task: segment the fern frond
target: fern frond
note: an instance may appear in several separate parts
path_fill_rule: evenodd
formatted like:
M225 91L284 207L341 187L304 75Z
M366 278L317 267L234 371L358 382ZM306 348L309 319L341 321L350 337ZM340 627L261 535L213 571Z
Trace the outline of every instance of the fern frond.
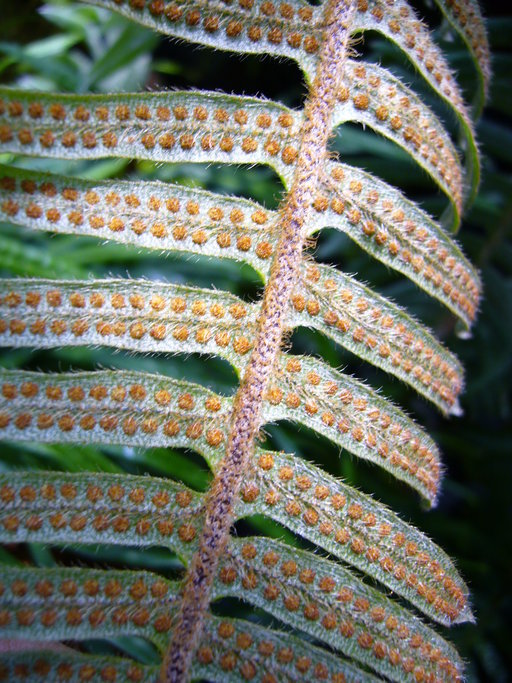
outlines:
M463 381L462 369L457 359L434 338L425 328L414 321L406 312L352 278L329 266L309 265L303 269L303 275L292 298L293 313L289 320L295 324L317 329L360 357L400 378L443 411L456 414L459 410L457 398L462 389Z
M206 620L202 643L198 648L195 660L192 665L192 673L199 678L221 680L230 683L254 679L272 683L281 680L298 680L314 683L319 680L327 680L333 683L376 683L378 679L371 674L300 638L285 632L259 626L246 620L211 617Z
M479 184L480 166L473 122L455 78L443 54L433 40L430 32L406 0L397 0L391 3L384 0L363 0L357 3L357 11L354 22L354 30L365 31L372 30L380 33L399 47L430 86L445 102L453 111L460 125L467 148L466 164L468 171L468 202L474 198Z
M445 624L471 619L466 587L447 556L423 535L377 502L310 465L285 454L261 452L254 472L250 472L244 485L238 513L240 517L259 512L309 539L335 556L364 571L409 600L432 618ZM194 550L203 504L199 494L176 482L146 477L111 475L44 473L0 475L0 498L3 507L0 516L0 536L6 544L20 540L86 544L99 543L145 546L157 545L169 547L182 558L189 558Z
M19 371L2 371L1 425L3 437L50 442L118 443L130 445L191 447L213 459L218 458L226 439L230 399L223 399L197 385L142 373L120 371L49 375ZM359 382L339 373L319 361L283 354L280 370L269 387L263 412L265 422L288 419L308 426L359 456L377 463L414 487L432 503L436 498L440 475L439 454L431 439L396 407Z
M152 182L92 181L40 173L13 168L0 167L0 216L10 222L33 229L103 238L150 249L163 249L232 259L248 263L266 278L277 241L277 214L254 202L175 185ZM344 165L331 164L314 203L314 211L305 228L309 236L328 226L342 230L376 258L405 275L456 314L468 328L476 313L481 287L478 275L456 244L430 217L396 190L364 172Z
M460 681L464 668L456 649L411 611L410 605L443 626L473 620L466 586L448 556L429 539L378 502L295 455L262 450L257 443L266 424L283 420L306 426L348 452L376 464L435 504L440 487L441 463L437 445L415 421L373 389L319 359L283 351L283 341L296 327L309 327L410 386L446 414L458 414L464 373L456 357L405 310L332 266L318 264L304 252L313 235L328 227L341 231L373 257L409 278L470 327L477 310L481 287L477 273L442 226L399 191L365 172L330 158L328 143L334 129L349 121L369 127L403 149L447 197L454 229L478 185L479 165L472 118L446 60L429 31L406 0L329 0L316 7L304 1L92 0L164 35L224 50L291 58L298 63L311 89L302 110L260 98L192 91L145 94L67 95L0 87L0 153L77 161L117 157L167 163L211 163L270 166L279 176L285 192L276 212L249 200L159 182L87 180L0 166L0 219L32 230L113 240L133 247L228 259L251 265L266 286L261 300L251 304L228 292L144 280L87 278L87 272L61 264L55 276L33 266L46 279L4 279L0 284L0 343L17 349L104 346L140 353L204 354L222 357L241 380L234 396L223 397L196 383L145 372L115 370L54 374L15 369L0 372L0 437L13 441L183 448L202 455L214 478L209 490L198 492L175 480L129 474L14 471L0 474L0 539L7 544L41 542L72 549L99 545L161 548L183 573L172 582L163 572L59 567L4 566L0 583L0 636L30 642L30 664L17 653L3 656L0 678L184 682L200 678L219 681L376 681L373 672L394 681ZM353 37L375 30L398 47L456 118L463 139L454 143L442 119L413 90L383 67L354 59ZM456 4L437 0L437 4L468 46L480 77L480 100L488 81L488 50L480 13L472 0ZM125 635L146 639L156 665L139 665L135 659L87 655L68 646L48 655L50 641L112 639ZM299 537L294 545L264 537L235 537L233 524L259 514ZM236 598L266 625L220 616L226 598ZM380 584L372 588L339 560ZM314 549L299 549L302 538Z
M0 170L0 216L11 223L37 230L102 238L147 249L166 250L226 258L249 263L260 273L268 273L276 239L273 229L277 214L252 201L216 194L195 188L158 182L112 181L101 182L41 173L2 166Z
M463 200L463 173L457 152L442 123L412 90L383 68L372 64L362 64L356 61L348 61L344 81L339 90L337 106L333 114L334 125L349 121L353 121L368 126L394 142L406 151L434 180L449 198L453 205L455 224L459 223Z
M69 648L62 648L64 651L44 650L36 650L28 648L24 651L0 655L0 674L4 676L5 680L38 683L45 677L52 681L59 681L64 680L70 683L81 683L85 680L92 681L124 681L131 683L153 682L157 680L158 670L155 666L141 664L127 658L93 655L87 655Z
M129 445L190 447L202 454L213 464L218 460L227 439L231 399L220 397L198 385L143 373L114 371L48 375L23 371L1 371L2 388L0 428L4 437L31 441L85 443L115 443ZM439 455L434 442L401 411L362 383L338 372L317 360L283 354L278 373L268 389L262 415L264 422L286 419L306 425L358 456L376 463L416 489L432 504L436 500L440 475Z
M366 251L377 259L406 276L457 314L468 326L475 317L481 290L479 276L463 257L459 248L426 213L397 190L370 174L344 164L327 164L327 173L320 183L319 194L320 200L312 217L308 233L314 232L320 227L331 226L347 234Z
M212 92L183 92L117 95L90 95L84 96L35 93L0 86L0 142L2 151L16 154L35 155L51 158L96 159L112 156L143 159L161 162L211 162L252 164L257 163L268 164L288 182L297 159L297 141L303 116L282 105L262 99L224 95Z
M354 566L408 600L431 618L446 625L472 619L468 601L468 590L448 556L419 531L403 521L381 503L326 473L316 466L292 455L259 450L254 468L243 485L238 515L241 517L260 513L276 521L325 550L332 556Z
M321 12L308 4L296 0L284 3L281 11L274 4L259 0L230 5L219 3L205 5L198 0L163 5L143 2L134 4L124 0L93 0L93 4L106 7L165 34L222 49L240 52L272 54L291 58L298 62L307 78L312 81L318 61L318 50L321 43ZM470 199L474 197L479 181L479 163L473 124L456 81L442 53L432 39L427 29L405 0L389 3L382 0L363 0L357 3L356 12L350 28L353 33L371 30L381 33L396 44L407 56L436 93L451 107L460 123L468 148L467 164L469 172ZM471 17L478 30L477 36L485 34L478 14L469 10L462 13ZM487 51L483 47L476 52L474 36L469 43L474 53L485 64ZM450 8L448 16L453 21L457 14ZM461 199L458 194L453 197L457 206ZM456 213L452 223L457 226L459 222ZM415 137L419 135L418 127L414 124ZM448 3L438 2L444 6Z
M371 666L383 674L390 664L380 667L380 652L394 646L399 661L406 658L404 639L412 643L408 656L417 652L423 640L440 649L451 663L458 660L449 646L421 623L376 591L365 586L338 566L274 541L256 539L234 541L221 566L217 595L240 595L295 626L365 662L367 657L356 654L359 648L364 653L378 636L381 645L374 652L376 660ZM78 475L33 473L0 478L0 495L3 505L1 525L10 542L16 540L14 524L25 526L28 531L27 540L46 540L52 542L164 544L189 559L197 522L193 492L170 482L122 475ZM20 625L26 639L53 640L71 636L75 639L112 635L116 632L144 635L158 646L162 647L162 636L172 625L172 595L177 586L149 573L66 569L7 568L3 575L3 609L0 620L3 637L10 637L12 627L18 634ZM405 545L405 554L411 558L420 553L413 540ZM355 514L358 503L352 501L347 508L354 524L361 516ZM419 585L418 575L404 574L410 588ZM347 620L353 600L360 619ZM423 549L420 568L430 561ZM338 598L334 608L330 596L336 589ZM343 635L341 646L335 634L339 629ZM355 653L352 646L355 631L358 635ZM337 490L333 502L345 497ZM303 601L305 605L303 615L297 611ZM399 548L406 543L400 539L395 545ZM301 474L303 485L307 476Z
M92 4L110 9L163 34L223 50L258 54L263 53L291 58L298 62L304 70L309 80L313 79L317 61L317 55L322 39L322 12L303 0L291 0L278 7L263 0L245 0L232 4L215 0L206 4L200 0L187 0L169 3L121 0L92 0Z
M176 598L176 585L158 575L138 571L65 568L28 568L6 567L2 573L3 594L0 633L3 638L9 638L17 634L28 640L82 640L90 638L115 636L121 633L145 637L161 650L165 647L166 633L171 629L171 616Z
M255 331L259 308L227 293L175 285L165 285L142 281L108 280L83 281L6 279L0 283L0 340L7 346L18 347L37 346L44 348L90 344L147 352L193 352L213 354L226 359L238 370L242 369L251 346L250 340ZM302 325L318 329L361 357L371 361L409 384L444 411L457 413L457 397L462 387L462 371L456 359L406 313L337 270L322 266L304 267L304 275L292 298L294 313L290 319L290 327Z
M355 454L379 465L420 492L431 503L435 503L440 479L440 463L438 450L431 438L399 409L360 382L335 370L317 359L282 354L277 374L270 383L263 412L266 421L288 419L307 426Z

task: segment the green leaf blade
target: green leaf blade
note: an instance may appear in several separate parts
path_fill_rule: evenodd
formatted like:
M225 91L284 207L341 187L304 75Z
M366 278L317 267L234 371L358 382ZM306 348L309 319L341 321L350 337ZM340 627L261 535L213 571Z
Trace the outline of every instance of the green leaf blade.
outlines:
M309 78L313 79L316 63L316 55L321 42L321 11L302 0L291 0L281 7L279 11L260 0L229 4L217 1L209 2L207 6L197 0L187 0L177 3L170 3L164 7L157 3L141 3L137 5L119 0L91 0L93 4L119 12L133 21L166 35L222 50L252 54L268 54L292 59L300 64Z
M462 134L467 146L466 160L468 179L468 188L466 202L471 202L474 198L479 184L480 164L473 122L456 80L443 54L433 40L430 32L405 0L398 0L390 4L383 0L365 0L359 4L354 24L359 31L373 30L381 33L400 48L439 97L446 102L453 111L459 122ZM452 226L457 229L458 223L455 219Z
M314 212L307 228L308 234L314 234L318 229L331 226L343 232L378 260L408 277L414 283L443 304L463 321L466 328L470 327L477 313L481 289L481 282L478 274L462 253L456 242L428 215L399 191L370 174L345 164L328 163L326 167L326 175L322 182Z
M122 634L136 635L147 638L161 649L165 646L165 633L170 630L172 613L175 608L177 584L165 580L160 576L146 572L65 568L20 568L6 567L2 576L4 590L0 631L3 638L20 638L39 641L55 641L67 639L80 640L98 637L110 637ZM155 599L155 595L160 596L160 607Z
M292 300L293 309L291 319L297 325L303 325L317 329L345 348L405 382L445 413L459 414L458 396L463 386L463 371L457 358L441 345L427 329L387 299L376 294L372 290L334 268L327 266L311 264L303 268L301 281L298 285Z
M316 466L293 455L258 450L253 468L244 481L238 516L262 514L280 523L335 557L357 568L408 600L429 617L444 625L473 620L469 605L468 590L449 557L424 534L402 520L385 506L372 498L324 472Z
M56 681L64 679L70 683L80 683L86 678L93 681L115 680L119 683L136 683L143 681L156 683L158 676L158 669L153 666L141 664L135 661L123 658L97 655L86 655L63 646L52 649L43 649L35 650L28 648L20 652L0 655L0 671L6 680L13 681L23 681L30 683L40 683L42 677L46 676L49 680Z
M452 204L457 226L459 223L462 210L464 181L463 173L457 152L442 123L414 92L385 69L370 63L362 64L349 60L343 84L339 91L338 104L334 113L334 123L353 121L370 127L380 134L396 143L410 155L432 178L445 193Z
M221 580L215 590L217 596L236 595L268 612L285 623L313 637L394 681L415 681L421 668L425 676L431 674L454 680L461 675L462 663L454 648L412 614L362 582L341 566L274 540L259 537L232 539L221 567ZM440 649L441 656L433 662L426 653Z
M282 354L274 379L268 389L262 417L268 422L283 419L305 425L356 455L382 467L420 493L429 504L435 504L439 489L441 470L439 450L432 439L401 410L362 383L333 369L318 359Z
M104 280L81 281L5 279L0 283L0 343L5 346L47 348L62 346L103 345L140 352L197 353L217 355L226 359L236 368L242 367L252 346L250 340L255 331L257 305L244 305L239 298L228 293L170 284L161 284L148 281Z
M475 101L476 108L475 115L479 116L486 100L490 84L491 72L490 47L485 26L478 2L474 0L461 0L456 3L445 0L434 0L446 18L463 39L472 54L479 79L479 86Z
M285 182L289 182L298 153L296 144L302 119L301 115L280 104L256 98L231 96L212 92L183 92L140 94L86 95L82 96L39 93L0 87L0 152L61 159L100 159L112 156L172 163L185 162L203 163L266 164L275 169Z
M203 455L212 466L220 460L226 440L227 421L231 405L231 399L220 397L199 385L147 373L131 371L102 371L75 373L50 374L13 370L1 370L2 391L0 401L2 438L26 441L57 443L97 443L152 447L167 446L190 448Z
M372 675L322 649L286 632L264 627L245 620L210 617L206 622L202 642L199 646L191 671L200 679L204 678L222 683L237 683L241 680L276 680L297 680L297 676L306 683L314 683L319 680L328 680L334 683L374 683L378 680Z
M202 497L188 488L171 480L126 475L98 473L17 472L0 475L0 497L2 501L0 535L4 543L41 542L60 544L108 544L140 547L159 546L172 549L182 558L188 559L193 552L201 518Z
M268 272L277 237L274 226L276 215L255 202L234 197L227 197L202 190L169 183L126 181L92 181L0 166L0 218L16 225L28 227L33 230L85 236L108 240L152 250L167 250L228 259L249 263L261 274Z

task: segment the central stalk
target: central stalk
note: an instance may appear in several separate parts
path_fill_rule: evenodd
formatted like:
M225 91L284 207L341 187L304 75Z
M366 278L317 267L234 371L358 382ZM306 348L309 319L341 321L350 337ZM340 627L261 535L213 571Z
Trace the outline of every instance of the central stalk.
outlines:
M244 474L248 469L254 450L254 442L261 424L261 407L281 346L292 293L297 283L306 233L304 227L309 217L327 155L327 146L332 128L332 115L347 55L354 0L327 0L324 16L324 34L316 72L305 107L297 164L291 188L284 201L279 214L281 233L263 299L258 329L252 354L234 402L228 446L205 501L205 521L197 552L192 560L185 579L181 604L161 671L161 682L166 683L186 683L191 662L200 640L204 619L209 609L211 590L219 562L229 538L234 512Z

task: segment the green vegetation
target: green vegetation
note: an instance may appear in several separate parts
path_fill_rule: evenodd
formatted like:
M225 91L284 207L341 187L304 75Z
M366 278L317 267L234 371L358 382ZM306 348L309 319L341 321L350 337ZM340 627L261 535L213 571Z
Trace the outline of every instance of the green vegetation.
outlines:
M117 671L118 681L155 678L172 629L179 586L201 532L202 497L225 450L232 404L257 328L259 302L279 233L270 231L293 165L249 146L230 160L245 166L222 164L222 153L203 147L203 156L152 144L151 136L187 134L179 122L138 125L160 108L227 112L232 117L249 105L231 96L178 93L111 101L107 93L202 89L266 97L254 116L289 117L296 137L306 92L301 73L293 61L220 52L162 38L157 32L99 6L54 1L22 10L7 8L0 40L0 79L11 86L41 93L97 94L95 101L3 92L0 97L24 108L40 102L53 113L55 134L61 134L60 114L128 106L141 114L132 130L126 126L111 157L95 153L84 118L76 117L71 131L79 142L61 159L34 146L25 157L5 141L0 176L15 178L15 189L4 183L0 200L19 203L21 213L5 211L0 238L1 301L20 323L17 342L2 351L4 407L12 407L11 386L16 386L17 411L0 457L4 548L1 555L14 597L1 599L23 638L63 640L69 646L51 654L51 681L71 662L75 676L92 662L98 681ZM404 260L399 267L378 242L361 238L348 220L337 230L333 209L308 225L309 252L322 266L302 265L286 349L265 404L254 472L247 472L236 512L236 535L222 560L213 596L218 598L202 638L215 650L212 664L205 644L193 666L194 675L235 681L266 673L255 647L263 640L293 650L293 663L273 656L271 667L278 680L314 680L322 670L373 680L332 654L340 650L361 666L398 680L410 680L380 653L397 647L394 637L384 638L379 609L442 650L455 669L461 666L455 650L414 615L410 603L442 625L466 620L465 589L448 556L470 586L470 601L478 623L435 630L455 644L470 680L506 681L509 665L509 536L511 327L510 165L509 18L489 17L488 26L494 57L490 104L476 131L483 157L482 184L457 238L482 277L484 296L471 339L461 339L475 311L477 289L466 286L457 300L435 287ZM460 142L452 106L437 97L396 46L375 31L354 45L364 58L390 70L431 108L430 127L446 142L441 167L426 165L414 143L378 125L361 106L330 142L352 183L368 183L362 168L401 190L408 199L389 196L408 215L420 216L411 199L448 228L456 224L463 197L439 168L458 166L445 130ZM390 316L442 357L451 380L445 392L431 391L430 386L329 323L329 313L355 324L363 313L346 298L329 298L331 287ZM372 549L380 540L373 518L393 529L395 563L409 543L435 559L458 586L445 589L441 611L425 592L436 587L436 577L414 564L426 591L419 591L327 530L341 523ZM372 456L354 430L361 426L365 441L375 433L370 422L360 421L360 406L386 414L427 451L434 465L425 477ZM432 7L426 15L469 100L482 105L482 80L466 47ZM42 344L27 329L38 322L27 302L35 291L49 305L60 295L65 332L48 316ZM148 230L123 230L169 201L169 186L150 182L174 183L172 233L157 219ZM467 122L461 116L467 154L466 198L478 176ZM2 659L13 681L36 655L19 654ZM60 585L57 621L52 625L43 588ZM474 281L471 266L434 223L426 221ZM389 298L431 328L447 352L405 313L377 296ZM281 397L289 395L317 408L297 416ZM390 600L372 587L371 576L409 601ZM230 223L229 244L223 218L237 210L257 218ZM10 490L24 514L22 526L13 528ZM309 354L296 374L288 372L289 354ZM327 489L343 510L328 505L308 482ZM426 514L407 484L438 505ZM401 656L421 665L421 650L404 644ZM210 218L211 233L195 222L194 203ZM332 582L354 594L332 605ZM93 226L95 195L100 198L104 225ZM333 559L338 558L364 572L365 582L358 579ZM197 229L185 243L177 228L188 221ZM115 305L123 299L145 305L142 335L137 305ZM364 645L341 633L351 620ZM396 339L381 328L379 342L395 350ZM347 376L352 375L382 389L378 396ZM438 444L445 473L437 496ZM350 429L332 428L330 414L346 419ZM206 304L230 315L200 317ZM416 424L380 397L389 397L415 418ZM338 388L328 399L316 388L329 382ZM355 66L350 87L365 93ZM387 433L386 446L401 449L400 438ZM277 569L260 559L274 553L280 557ZM316 574L312 583L299 579L298 568ZM343 273L352 273L372 289L363 290ZM465 415L448 420L437 411L457 414L459 401ZM312 76L314 59L305 56L301 66ZM29 610L34 612L46 628L31 626ZM286 637L277 631L282 621L293 629ZM466 386L458 401L461 366ZM120 210L116 196L133 198ZM265 136L250 118L251 134ZM318 625L332 617L337 629ZM99 123L95 140L109 132ZM111 301L106 319L100 301ZM278 490L283 502L267 503ZM60 221L64 210L76 220ZM11 278L43 278L39 283ZM114 600L119 621L111 619ZM270 584L279 600L269 599ZM75 601L77 586L85 601Z

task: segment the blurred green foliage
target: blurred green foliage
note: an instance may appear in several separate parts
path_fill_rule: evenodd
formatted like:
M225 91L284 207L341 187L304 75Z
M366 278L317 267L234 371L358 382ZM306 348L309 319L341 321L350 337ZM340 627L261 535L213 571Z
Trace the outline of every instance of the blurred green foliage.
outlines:
M490 102L477 128L484 162L481 190L463 225L459 240L482 274L485 295L472 340L457 339L453 318L407 281L382 267L348 240L328 229L320 236L315 251L318 259L339 265L402 304L430 326L460 356L467 373L463 418L446 420L404 386L354 358L314 332L298 330L289 342L294 350L320 355L328 362L367 380L405 407L430 431L442 448L446 470L443 493L438 508L426 514L407 489L378 470L352 458L306 430L283 424L267 427L266 438L270 445L313 458L324 468L383 500L428 533L456 560L471 589L478 625L459 627L449 634L468 663L468 680L506 682L512 669L510 642L512 635L512 506L509 499L512 486L512 160L512 16L499 15L493 3L487 2L486 11L493 55L493 79ZM250 56L238 57L169 41L102 10L63 0L42 3L25 0L21 8L8 0L0 26L0 80L28 88L69 92L96 92L195 87L269 96L293 106L301 102L306 92L298 70L292 63ZM2 223L0 237L0 274L66 278L112 275L149 278L217 287L253 300L262 286L252 269L221 261L182 257L147 253L129 247L82 238L36 234ZM28 468L146 473L177 478L198 489L205 489L210 477L199 456L165 450L5 444L1 450L0 469ZM98 179L112 177L158 179L251 197L272 208L278 204L282 188L276 176L268 169L181 165L172 166L113 159L74 163L3 156L0 161ZM61 349L45 351L2 350L1 366L43 370L90 369L101 366L148 370L197 381L225 394L234 391L237 380L229 365L214 359L132 355L104 349ZM357 126L344 126L331 143L347 162L362 166L398 186L435 215L441 216L445 201L419 169L396 146ZM102 566L149 567L171 574L179 570L179 563L161 550L46 548L32 544L20 549L1 550L0 560L14 562L27 559L38 565L87 561ZM371 34L356 49L404 76L444 116L445 112L414 75L395 48ZM476 78L468 54L432 9L427 18L438 26L437 35L470 99ZM151 661L154 654L144 642L123 637L111 644L114 650L138 655L142 661ZM258 518L239 525L239 534L254 529L283 537L283 531ZM95 652L106 645L88 644Z

